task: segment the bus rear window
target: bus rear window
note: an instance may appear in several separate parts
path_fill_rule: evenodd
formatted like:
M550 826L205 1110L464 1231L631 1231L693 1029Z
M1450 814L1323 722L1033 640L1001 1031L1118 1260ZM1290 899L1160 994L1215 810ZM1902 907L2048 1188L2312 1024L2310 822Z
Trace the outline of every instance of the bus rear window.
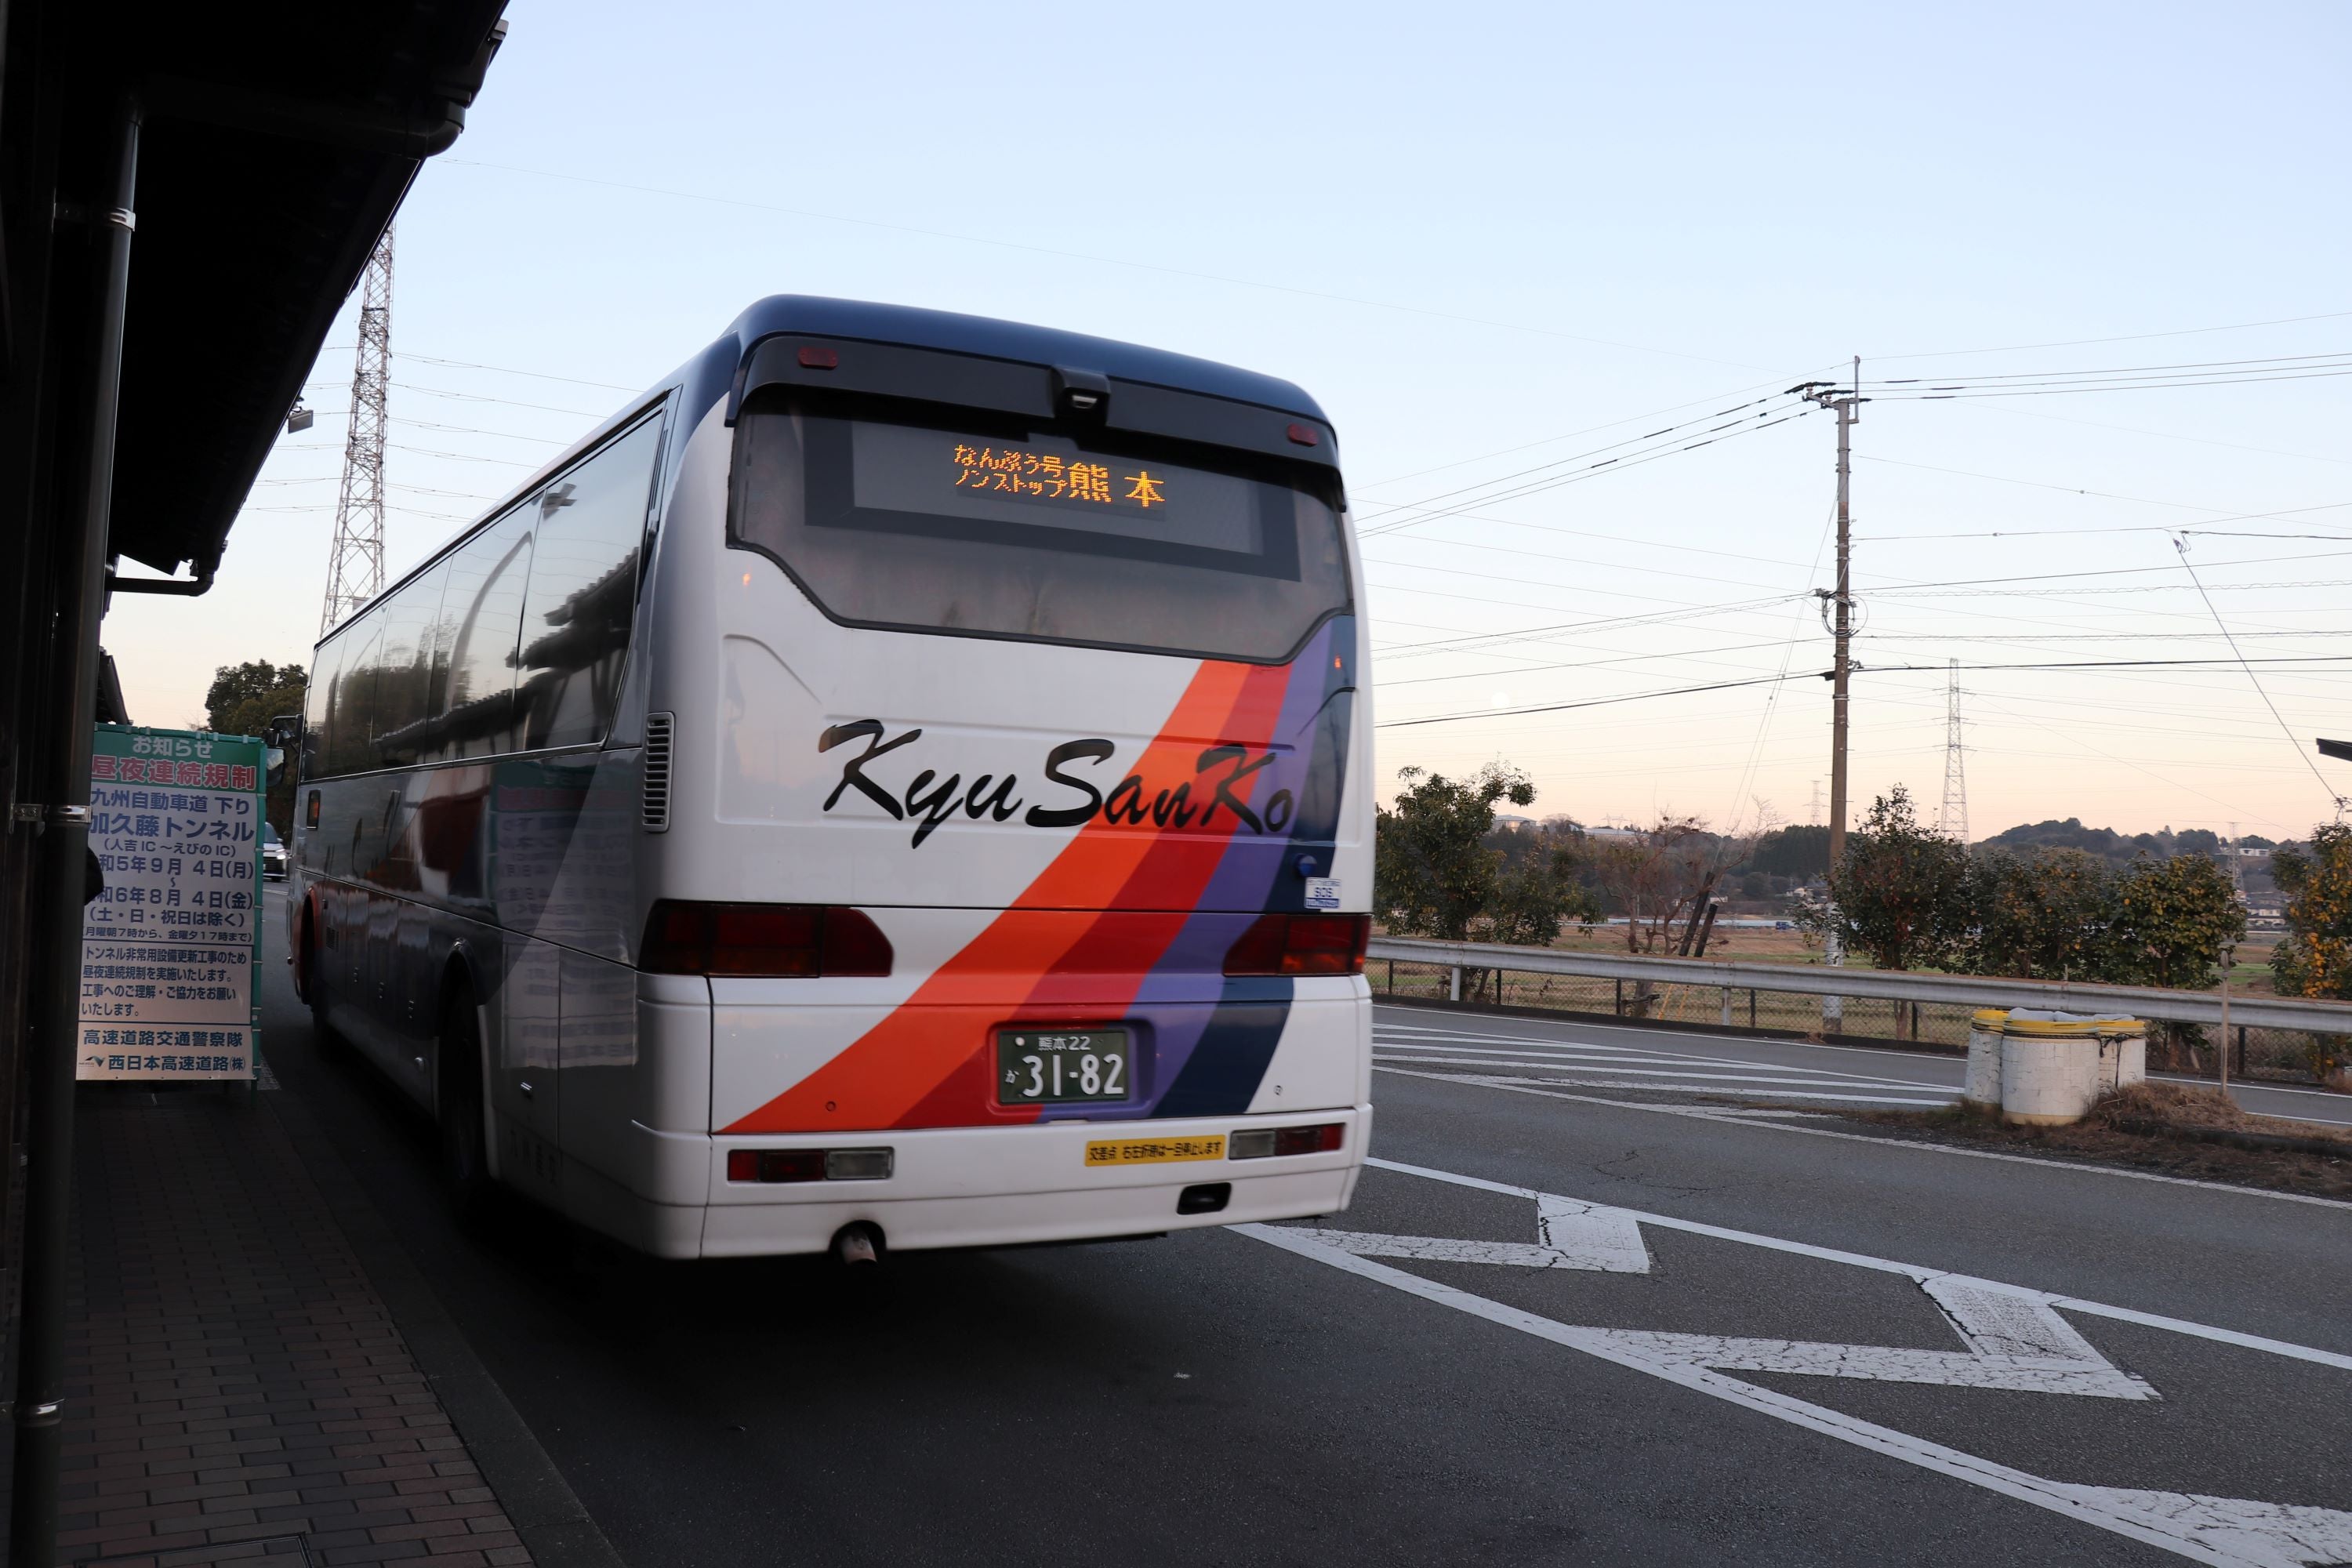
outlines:
M1009 425L982 430L905 420L846 416L781 400L749 405L741 416L730 513L730 543L772 555L833 619L864 626L1042 640L1260 662L1286 659L1321 621L1351 603L1338 518L1327 477L1236 454L1232 463L1188 448Z

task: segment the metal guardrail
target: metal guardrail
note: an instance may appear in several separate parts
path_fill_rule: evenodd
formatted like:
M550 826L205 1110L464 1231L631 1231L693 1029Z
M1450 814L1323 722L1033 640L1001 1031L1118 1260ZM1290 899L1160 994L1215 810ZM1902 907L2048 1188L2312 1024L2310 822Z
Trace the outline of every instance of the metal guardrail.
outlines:
M1369 945L1370 957L1441 966L1455 971L1452 993L1458 999L1461 969L1496 970L1580 977L1988 1007L2030 1007L2078 1012L2113 1012L2178 1023L2220 1025L2223 1019L2219 994L2150 987L2079 983L2056 983L1810 965L1561 952L1540 948L1376 936ZM2233 1026L2352 1035L2352 1004L2232 994L2227 1021Z

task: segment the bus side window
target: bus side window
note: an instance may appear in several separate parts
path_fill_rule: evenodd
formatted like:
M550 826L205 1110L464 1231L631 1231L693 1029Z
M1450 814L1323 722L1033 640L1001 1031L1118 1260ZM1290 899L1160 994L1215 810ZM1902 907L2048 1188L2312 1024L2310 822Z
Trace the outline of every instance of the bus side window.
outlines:
M348 646L347 639L339 639L317 648L310 673L305 696L303 730L301 734L299 776L305 780L325 776L329 768L330 699L336 676Z
M446 561L399 588L382 607L385 626L378 686L374 749L376 767L409 766L418 762L429 719L429 689L434 631L447 571Z
M525 747L534 749L589 743L602 740L611 721L635 614L638 560L660 437L659 419L648 419L551 483L536 499L537 528L519 654L518 702L524 708Z
M330 695L328 773L337 774L364 772L375 766L373 740L383 628L382 616L372 612L338 640L346 651Z
M466 542L452 554L436 633L436 660L447 668L434 706L433 743L422 751L425 761L498 754L516 749L512 721L515 654L531 548L532 508L526 502Z

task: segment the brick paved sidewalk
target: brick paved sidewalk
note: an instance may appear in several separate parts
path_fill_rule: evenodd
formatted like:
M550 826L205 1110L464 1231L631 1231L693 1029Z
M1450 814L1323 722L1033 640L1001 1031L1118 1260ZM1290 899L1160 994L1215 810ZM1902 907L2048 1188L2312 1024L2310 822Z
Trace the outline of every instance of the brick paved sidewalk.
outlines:
M118 1568L184 1568L226 1562L331 1565L415 1559L436 1568L529 1563L532 1558L481 1475L296 1152L269 1092L237 1100L211 1089L157 1092L89 1086L81 1100L60 1562Z

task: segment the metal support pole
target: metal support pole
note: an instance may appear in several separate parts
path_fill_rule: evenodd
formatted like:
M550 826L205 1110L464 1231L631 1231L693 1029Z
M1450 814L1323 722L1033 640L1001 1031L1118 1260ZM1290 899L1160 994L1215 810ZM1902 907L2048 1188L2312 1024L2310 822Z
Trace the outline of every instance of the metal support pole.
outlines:
M1459 965L1449 966L1449 1000L1458 1004L1462 998L1462 970Z
M2221 1018L2220 1034L2215 1051L2218 1082L2221 1093L2226 1098L2229 1091L2229 1070L2230 1037L2229 1005L2231 973L2234 962L2234 943L2225 947L2222 953L2220 992Z
M1732 988L1726 986L1721 989L1720 1005L1720 1022L1722 1026L1728 1027L1732 1026Z
M99 630L104 609L110 494L138 156L139 118L135 106L123 105L117 163L95 231L98 318L91 365L89 417L74 595L63 601L58 634L65 679L53 714L58 767L37 847L36 922L46 933L30 997L26 1139L24 1244L9 1561L33 1568L56 1562L65 1372L65 1322L83 920L87 890L90 742L99 673Z

